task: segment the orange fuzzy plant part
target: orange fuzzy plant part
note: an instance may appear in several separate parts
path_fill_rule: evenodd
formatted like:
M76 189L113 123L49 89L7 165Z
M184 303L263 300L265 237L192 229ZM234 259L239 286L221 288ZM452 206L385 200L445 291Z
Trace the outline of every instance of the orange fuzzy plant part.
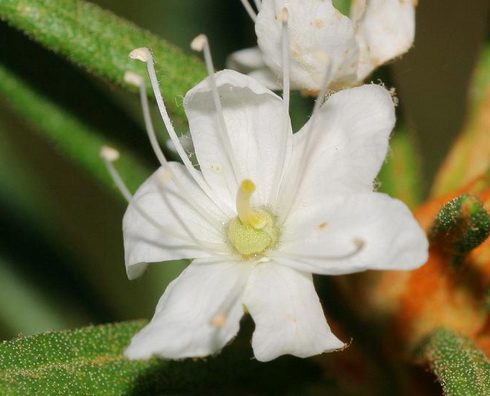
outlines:
M428 262L418 270L407 272L392 271L383 273L379 281L370 292L370 302L378 312L382 312L383 320L395 333L397 348L402 344L406 352L413 351L427 334L441 326L450 328L476 341L486 354L490 357L490 331L489 308L484 307L490 300L488 293L490 286L490 239L486 239L483 243L457 262L458 255L451 243L451 237L447 235L440 235L432 238ZM437 214L448 201L464 194L469 194L473 203L481 201L488 213L490 202L490 177L486 176L478 178L465 187L421 206L414 212L415 216L424 229L430 232ZM464 218L469 217L469 206L462 203L460 211Z

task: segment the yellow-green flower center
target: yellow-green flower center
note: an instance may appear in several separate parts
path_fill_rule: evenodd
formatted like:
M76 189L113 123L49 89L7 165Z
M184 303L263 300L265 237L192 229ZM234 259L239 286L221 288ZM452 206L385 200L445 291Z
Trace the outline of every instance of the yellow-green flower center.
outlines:
M244 258L249 258L259 256L267 250L275 245L278 235L273 216L264 210L260 209L252 209L250 206L250 198L255 189L255 185L249 180L244 180L241 184L238 192L236 204L238 216L230 221L227 226L227 236L230 243Z

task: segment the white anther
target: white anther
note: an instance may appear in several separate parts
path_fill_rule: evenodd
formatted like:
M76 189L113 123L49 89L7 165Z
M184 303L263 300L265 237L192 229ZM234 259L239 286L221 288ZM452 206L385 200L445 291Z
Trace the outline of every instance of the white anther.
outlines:
M143 77L136 73L130 71L126 71L124 75L124 81L129 84L134 86L139 87L144 83Z
M193 39L190 45L191 49L195 51L202 52L204 48L207 43L207 38L204 34L200 34Z
M289 13L287 8L283 8L279 14L277 16L278 21L287 22L289 18Z
M134 60L138 60L145 63L149 61L151 59L151 55L149 50L145 47L140 47L142 48L137 48L133 50L129 53L129 57Z
M103 146L100 151L100 155L102 159L109 162L113 162L118 160L120 156L120 155L119 151L113 148L107 146Z

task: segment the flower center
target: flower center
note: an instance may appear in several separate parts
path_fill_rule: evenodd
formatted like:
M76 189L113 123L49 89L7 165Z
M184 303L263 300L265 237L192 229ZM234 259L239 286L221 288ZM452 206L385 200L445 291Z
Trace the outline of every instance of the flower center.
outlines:
M255 186L253 182L249 180L244 180L241 184L238 191L236 201L236 205L238 216L231 220L227 226L227 233L228 239L232 246L246 259L258 256L275 245L278 235L273 216L264 210L260 209L253 209L250 205L250 197L255 190Z

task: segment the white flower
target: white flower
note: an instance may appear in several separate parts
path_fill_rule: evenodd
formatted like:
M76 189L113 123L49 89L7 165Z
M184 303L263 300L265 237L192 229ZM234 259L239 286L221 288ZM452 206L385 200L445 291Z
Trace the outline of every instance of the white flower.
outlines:
M272 89L279 89L282 70L281 37L282 24L279 15L285 7L289 13L289 27L291 70L291 88L318 92L323 87L327 66L331 69L328 77L330 87L334 88L356 85L363 81L376 67L406 52L414 41L416 0L360 0L352 1L349 18L341 14L333 5L331 0L263 0L260 5L260 10L256 18L255 26L259 48L252 48L236 52L230 56L229 66L243 72L248 72ZM328 57L328 61L322 56L317 55L321 52Z
M147 62L155 93L164 121L184 163L167 162L157 147L147 106L143 106L151 141L163 165L138 190L133 199L122 185L122 190L131 202L124 217L123 226L127 274L131 280L141 275L149 263L179 259L193 259L192 263L168 287L158 304L152 321L134 337L125 354L132 359L145 359L155 356L173 359L208 356L217 353L236 336L245 308L256 322L252 343L256 360L268 361L285 354L306 357L342 348L344 344L330 331L312 281L312 274L337 275L373 269L391 269L406 270L420 267L427 259L427 239L407 207L399 201L373 191L373 182L387 154L389 137L395 122L394 107L390 94L381 86L367 85L336 93L314 111L312 117L299 132L292 134L286 102L254 79L233 71L223 71L209 77L187 93L184 103L199 169L195 168L186 156L172 127L158 89L151 56L148 51L139 49L132 56ZM121 183L111 163L118 155L106 149L103 155L116 182ZM142 78L129 79L142 87ZM143 87L142 98L147 100Z

